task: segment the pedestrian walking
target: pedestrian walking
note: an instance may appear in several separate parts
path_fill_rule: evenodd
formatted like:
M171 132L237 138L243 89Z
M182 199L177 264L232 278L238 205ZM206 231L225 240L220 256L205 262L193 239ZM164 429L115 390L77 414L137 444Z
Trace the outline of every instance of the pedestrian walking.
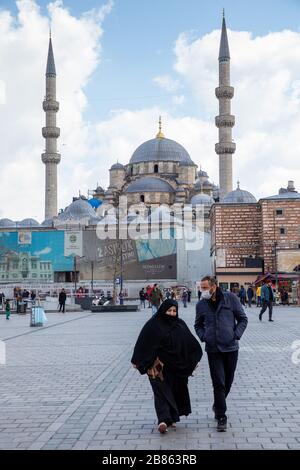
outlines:
M273 309L273 303L275 299L271 279L267 280L264 280L264 283L261 289L261 299L262 307L259 316L259 320L262 321L262 317L263 313L267 310L268 307L269 311L269 321L271 322L275 321L272 319Z
M154 315L157 311L163 298L163 297L162 293L157 284L154 284L154 286L150 294L150 300L152 308L152 314Z
M152 291L153 287L152 288L149 284L146 288L146 298L148 302L148 308L149 308L153 307L151 305L150 295Z
M247 294L248 304L249 307L252 307L252 300L254 296L254 292L252 286L249 286L247 290Z
M198 298L198 302L201 298L201 291L199 287L197 294Z
M240 299L241 304L244 306L246 305L246 291L243 285L242 285L239 291L238 295Z
M58 298L59 304L59 312L61 312L65 313L65 306L67 295L66 297L65 289L62 289L60 293L59 294L59 300Z
M280 291L280 296L282 305L288 305L289 307L289 299L288 292L283 288L281 292Z
M171 293L170 289L167 289L166 294L166 299L172 298L171 297Z
M217 431L221 432L227 430L226 400L231 388L238 359L238 352L239 346L238 342L242 336L247 326L248 320L244 310L236 295L230 292L223 292L217 285L216 279L210 276L205 276L201 281L201 300L197 303L196 308L195 331L202 342L205 342L205 349L207 353L214 394L213 412L217 421Z
M261 307L261 286L258 286L256 292L257 303L257 307Z
M141 307L146 308L145 303L146 297L146 293L143 287L139 292L140 304Z
M185 308L187 308L188 294L188 292L185 288L182 293L182 299L184 307Z
M184 321L178 317L178 302L167 298L161 305L157 312L143 327L136 342L131 362L136 369L142 374L147 374L154 394L154 403L158 421L158 431L163 434L167 432L169 427L175 428L182 415L188 416L191 412L191 407L188 386L188 379L193 373L203 354L201 346Z
M188 296L188 303L192 302L191 301L191 296L192 292L188 287L188 292L187 290Z
M11 311L10 304L9 300L6 300L5 304L6 320L9 320L10 318Z

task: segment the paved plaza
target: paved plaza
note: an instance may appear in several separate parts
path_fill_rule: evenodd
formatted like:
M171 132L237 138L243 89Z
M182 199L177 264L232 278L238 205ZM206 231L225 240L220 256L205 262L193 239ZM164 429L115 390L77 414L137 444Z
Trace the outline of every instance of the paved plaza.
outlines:
M266 313L262 323L258 322L258 308L247 309L249 324L241 343L239 362L234 384L228 402L228 417L229 425L227 433L217 433L211 409L212 393L206 354L195 374L190 380L190 389L193 413L188 418L182 418L176 430L171 430L165 435L158 434L151 390L147 379L131 367L130 360L133 346L141 327L151 314L150 308L138 312L116 313L49 313L47 326L40 328L29 328L29 316L12 315L9 321L0 315L0 337L6 343L6 365L0 365L0 449L190 449L300 449L300 364L293 363L291 345L296 340L300 340L300 307L277 307L274 313L275 323L268 322ZM195 303L186 309L180 308L180 314L193 331Z

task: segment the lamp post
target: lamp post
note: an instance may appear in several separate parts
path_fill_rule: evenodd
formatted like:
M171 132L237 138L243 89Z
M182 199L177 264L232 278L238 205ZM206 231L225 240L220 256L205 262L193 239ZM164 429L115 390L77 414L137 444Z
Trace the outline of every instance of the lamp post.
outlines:
M74 297L75 299L77 288L77 256L80 260L81 259L85 258L85 256L82 256L74 255L74 287L75 291L74 293Z
M94 261L91 261L91 289L93 295L94 292Z
M276 292L278 289L278 277L277 260L277 241L275 241L274 244L274 254L275 258L274 262L275 272L275 278L276 288Z

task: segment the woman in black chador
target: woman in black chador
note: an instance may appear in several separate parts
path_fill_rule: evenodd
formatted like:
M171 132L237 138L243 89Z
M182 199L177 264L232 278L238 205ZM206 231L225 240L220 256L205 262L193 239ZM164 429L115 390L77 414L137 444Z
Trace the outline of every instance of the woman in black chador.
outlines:
M175 423L179 421L182 415L188 416L191 412L191 408L188 387L188 377L191 376L202 356L202 350L198 341L191 332L184 321L178 317L178 302L167 298L161 305L157 312L143 327L137 340L131 361L134 367L138 369L141 374L147 374L154 393L154 402L159 424L158 429L160 433L166 433L168 427L176 427Z

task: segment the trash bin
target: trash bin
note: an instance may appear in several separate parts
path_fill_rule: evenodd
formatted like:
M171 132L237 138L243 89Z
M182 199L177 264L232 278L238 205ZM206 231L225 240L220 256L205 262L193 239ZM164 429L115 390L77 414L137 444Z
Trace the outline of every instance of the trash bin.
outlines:
M47 322L47 318L44 311L44 308L40 306L33 306L31 310L30 321L30 326L33 327L39 327L43 326L43 324Z

